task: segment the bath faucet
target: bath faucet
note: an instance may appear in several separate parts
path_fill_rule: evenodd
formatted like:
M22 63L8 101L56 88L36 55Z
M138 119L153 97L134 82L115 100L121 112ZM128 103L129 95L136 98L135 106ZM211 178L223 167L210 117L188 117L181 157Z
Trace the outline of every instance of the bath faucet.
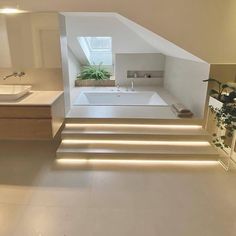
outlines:
M3 76L3 80L5 80L9 78L14 76L15 77L21 77L25 75L25 72L15 72L11 74L4 77Z
M135 81L131 80L131 91L134 91L134 82Z
M120 91L120 87L119 83L115 86L117 87L117 91Z

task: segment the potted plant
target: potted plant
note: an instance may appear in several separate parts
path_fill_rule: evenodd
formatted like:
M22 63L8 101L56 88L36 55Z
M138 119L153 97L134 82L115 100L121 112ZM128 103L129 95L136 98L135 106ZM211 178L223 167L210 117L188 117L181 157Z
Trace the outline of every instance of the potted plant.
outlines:
M227 148L229 148L227 141L232 138L234 130L236 129L236 124L235 126L236 118L236 104L234 100L236 97L236 91L234 87L230 84L228 83L222 83L217 80L211 78L207 80L204 80L204 82L212 82L216 84L217 85L217 89L211 89L210 92L210 96L209 105L210 111L214 114L214 118L216 122L216 126L217 126L220 132L220 135L216 133L213 133L213 143L214 143L216 147L218 147L222 149Z
M215 106L219 108L220 107L222 107L223 103L230 103L234 102L234 98L236 98L236 92L235 87L231 87L233 86L229 83L222 83L216 79L210 78L206 80L203 80L203 82L211 82L217 85L217 87L216 89L212 89L211 88L209 96L210 95L209 105Z
M223 103L222 107L220 108L210 106L210 110L214 113L214 118L216 121L216 125L219 129L220 131L224 131L220 136L215 133L213 135L213 142L215 146L220 148L222 149L231 147L228 145L229 139L231 139L232 138L234 130L236 130L236 103Z
M112 86L114 85L114 81L110 80L111 75L112 74L108 71L103 67L102 68L102 64L98 64L100 65L94 65L84 66L82 69L80 74L77 78L76 82L76 86Z

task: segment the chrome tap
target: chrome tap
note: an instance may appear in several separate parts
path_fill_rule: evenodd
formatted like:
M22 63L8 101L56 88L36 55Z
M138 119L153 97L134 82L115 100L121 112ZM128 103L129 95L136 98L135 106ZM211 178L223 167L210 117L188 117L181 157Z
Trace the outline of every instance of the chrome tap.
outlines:
M117 87L117 91L120 91L120 86L118 82L116 86Z
M25 75L25 72L15 72L11 74L4 77L3 76L3 80L5 80L11 77L19 77L19 78Z
M134 82L135 81L131 80L131 91L132 91L136 90L134 88Z

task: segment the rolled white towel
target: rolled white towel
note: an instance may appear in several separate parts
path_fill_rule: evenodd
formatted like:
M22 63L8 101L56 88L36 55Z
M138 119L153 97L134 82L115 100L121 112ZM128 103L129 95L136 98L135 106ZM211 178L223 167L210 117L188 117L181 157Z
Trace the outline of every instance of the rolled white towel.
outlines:
M180 103L175 103L177 104L172 104L172 107L179 113L191 113L191 111L184 106L184 105Z
M193 117L193 113L192 112L188 110L188 113L186 108L185 112L178 112L178 111L174 105L171 106L173 112L175 113L177 117L182 118L192 118Z
M193 113L191 112L187 113L179 113L176 115L180 118L189 118L193 117Z

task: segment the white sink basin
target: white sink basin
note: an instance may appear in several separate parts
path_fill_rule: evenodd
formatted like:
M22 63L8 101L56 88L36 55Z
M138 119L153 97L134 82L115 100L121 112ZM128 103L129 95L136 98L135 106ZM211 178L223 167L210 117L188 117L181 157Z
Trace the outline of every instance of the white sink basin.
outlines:
M0 101L13 101L18 99L30 92L32 86L24 85L0 85Z

